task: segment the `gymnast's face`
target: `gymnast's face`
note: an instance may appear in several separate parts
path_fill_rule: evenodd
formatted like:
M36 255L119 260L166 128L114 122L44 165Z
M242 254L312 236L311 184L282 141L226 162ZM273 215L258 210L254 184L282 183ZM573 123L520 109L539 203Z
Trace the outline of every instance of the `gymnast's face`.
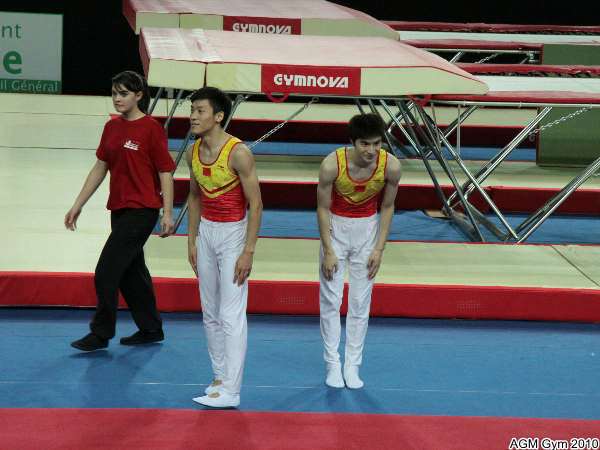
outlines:
M198 136L203 136L220 124L224 116L224 112L219 112L215 114L209 100L204 99L192 101L190 118L191 132Z
M124 115L127 115L137 109L138 102L142 97L142 92L135 92L128 90L124 85L119 84L112 86L112 97L113 105L116 111Z
M366 166L375 160L381 147L382 143L382 137L373 137L371 138L359 138L354 141L353 145L356 150L356 154L360 162L361 160Z

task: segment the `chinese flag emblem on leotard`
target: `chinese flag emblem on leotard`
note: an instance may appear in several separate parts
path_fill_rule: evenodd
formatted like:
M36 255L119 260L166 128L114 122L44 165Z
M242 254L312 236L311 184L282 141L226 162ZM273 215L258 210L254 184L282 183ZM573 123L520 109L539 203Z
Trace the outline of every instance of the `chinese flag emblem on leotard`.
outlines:
M366 188L366 186L364 185L356 185L355 188L355 192L365 192Z
M207 167L203 167L203 175L206 176L211 176L211 168Z

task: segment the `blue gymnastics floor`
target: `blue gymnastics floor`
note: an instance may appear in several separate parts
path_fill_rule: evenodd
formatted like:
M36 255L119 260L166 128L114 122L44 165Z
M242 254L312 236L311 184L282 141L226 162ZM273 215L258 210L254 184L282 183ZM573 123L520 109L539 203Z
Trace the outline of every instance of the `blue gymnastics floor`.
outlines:
M431 218L421 211L397 211L393 218L389 236L390 240L453 242L468 242L463 233L449 220ZM599 218L590 216L560 216L556 215L549 218L526 242L533 244L600 244L600 233ZM260 236L314 238L319 238L316 210L264 210L261 227L259 232ZM510 226L515 226L525 219L526 215L507 215ZM482 227L483 234L489 242L499 242L495 236ZM187 215L176 232L179 234L187 234ZM496 217L487 216L500 227L500 222ZM175 215L180 211L176 208Z
M366 387L358 391L330 389L323 384L324 371L318 317L250 315L249 320L249 341L241 408L245 410L268 411L354 412L429 415L494 416L600 419L600 337L598 325L566 323L438 320L371 318L361 373ZM139 347L123 347L114 338L108 350L82 354L70 347L68 343L86 333L91 310L0 309L0 352L3 362L0 374L0 408L30 407L147 408L196 408L191 399L204 389L211 376L200 314L164 314L166 338L165 343ZM117 337L132 333L135 328L127 312L120 312Z
M300 156L325 156L338 148L349 144L344 143L336 144L308 143L278 142L261 142L254 147L252 151L256 155L277 155ZM461 158L465 160L489 160L502 149L491 147L463 147L460 152ZM507 157L506 161L535 161L536 157L536 153L535 148L517 148ZM169 148L174 151L179 149L183 142L181 139L169 139ZM444 149L445 155L448 159L453 159L448 151ZM253 142L246 142L247 146Z

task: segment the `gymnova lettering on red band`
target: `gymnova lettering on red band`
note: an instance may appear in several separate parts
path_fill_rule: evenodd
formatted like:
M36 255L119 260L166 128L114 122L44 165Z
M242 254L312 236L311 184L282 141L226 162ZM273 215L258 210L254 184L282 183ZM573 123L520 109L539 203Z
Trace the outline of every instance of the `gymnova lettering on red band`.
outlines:
M254 17L244 17L224 16L223 23L223 30L228 31L273 34L292 34L297 35L301 34L301 19L295 19L262 18Z
M283 74L279 73L274 76L274 82L278 87L283 85L287 86L302 87L306 86L309 87L319 87L323 88L327 87L334 88L348 88L348 77L332 77L309 75L287 74Z
M360 68L318 68L302 66L262 66L261 87L263 92L272 93L296 93L319 94L333 94L360 95Z
M267 25L263 24L254 24L238 23L234 23L232 29L233 31L242 32L262 33L275 34L292 34L291 30L291 26L287 25L277 25L271 24Z

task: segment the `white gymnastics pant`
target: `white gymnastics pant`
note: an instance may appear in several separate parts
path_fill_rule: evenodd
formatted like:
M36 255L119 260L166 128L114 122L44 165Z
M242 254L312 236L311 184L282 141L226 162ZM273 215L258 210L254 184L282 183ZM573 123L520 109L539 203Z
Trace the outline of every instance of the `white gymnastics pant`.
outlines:
M248 288L247 279L240 287L233 281L236 261L241 254L245 244L247 219L236 222L215 222L202 218L199 227L198 236L196 240L197 250L197 263L200 293L203 315L203 320L214 377L222 381L224 391L233 395L240 394L247 344L247 319L246 315Z
M362 355L368 324L372 291L374 280L368 278L367 263L376 243L379 225L378 214L363 218L348 218L331 214L330 230L333 249L338 259L338 270L334 273L331 281L325 279L322 272L323 250L321 246L319 267L320 281L320 326L324 344L324 359L327 364L340 364L340 356L338 350L341 332L340 315L344 284L345 267L348 267L349 279L348 311L346 321L345 365L361 365Z

